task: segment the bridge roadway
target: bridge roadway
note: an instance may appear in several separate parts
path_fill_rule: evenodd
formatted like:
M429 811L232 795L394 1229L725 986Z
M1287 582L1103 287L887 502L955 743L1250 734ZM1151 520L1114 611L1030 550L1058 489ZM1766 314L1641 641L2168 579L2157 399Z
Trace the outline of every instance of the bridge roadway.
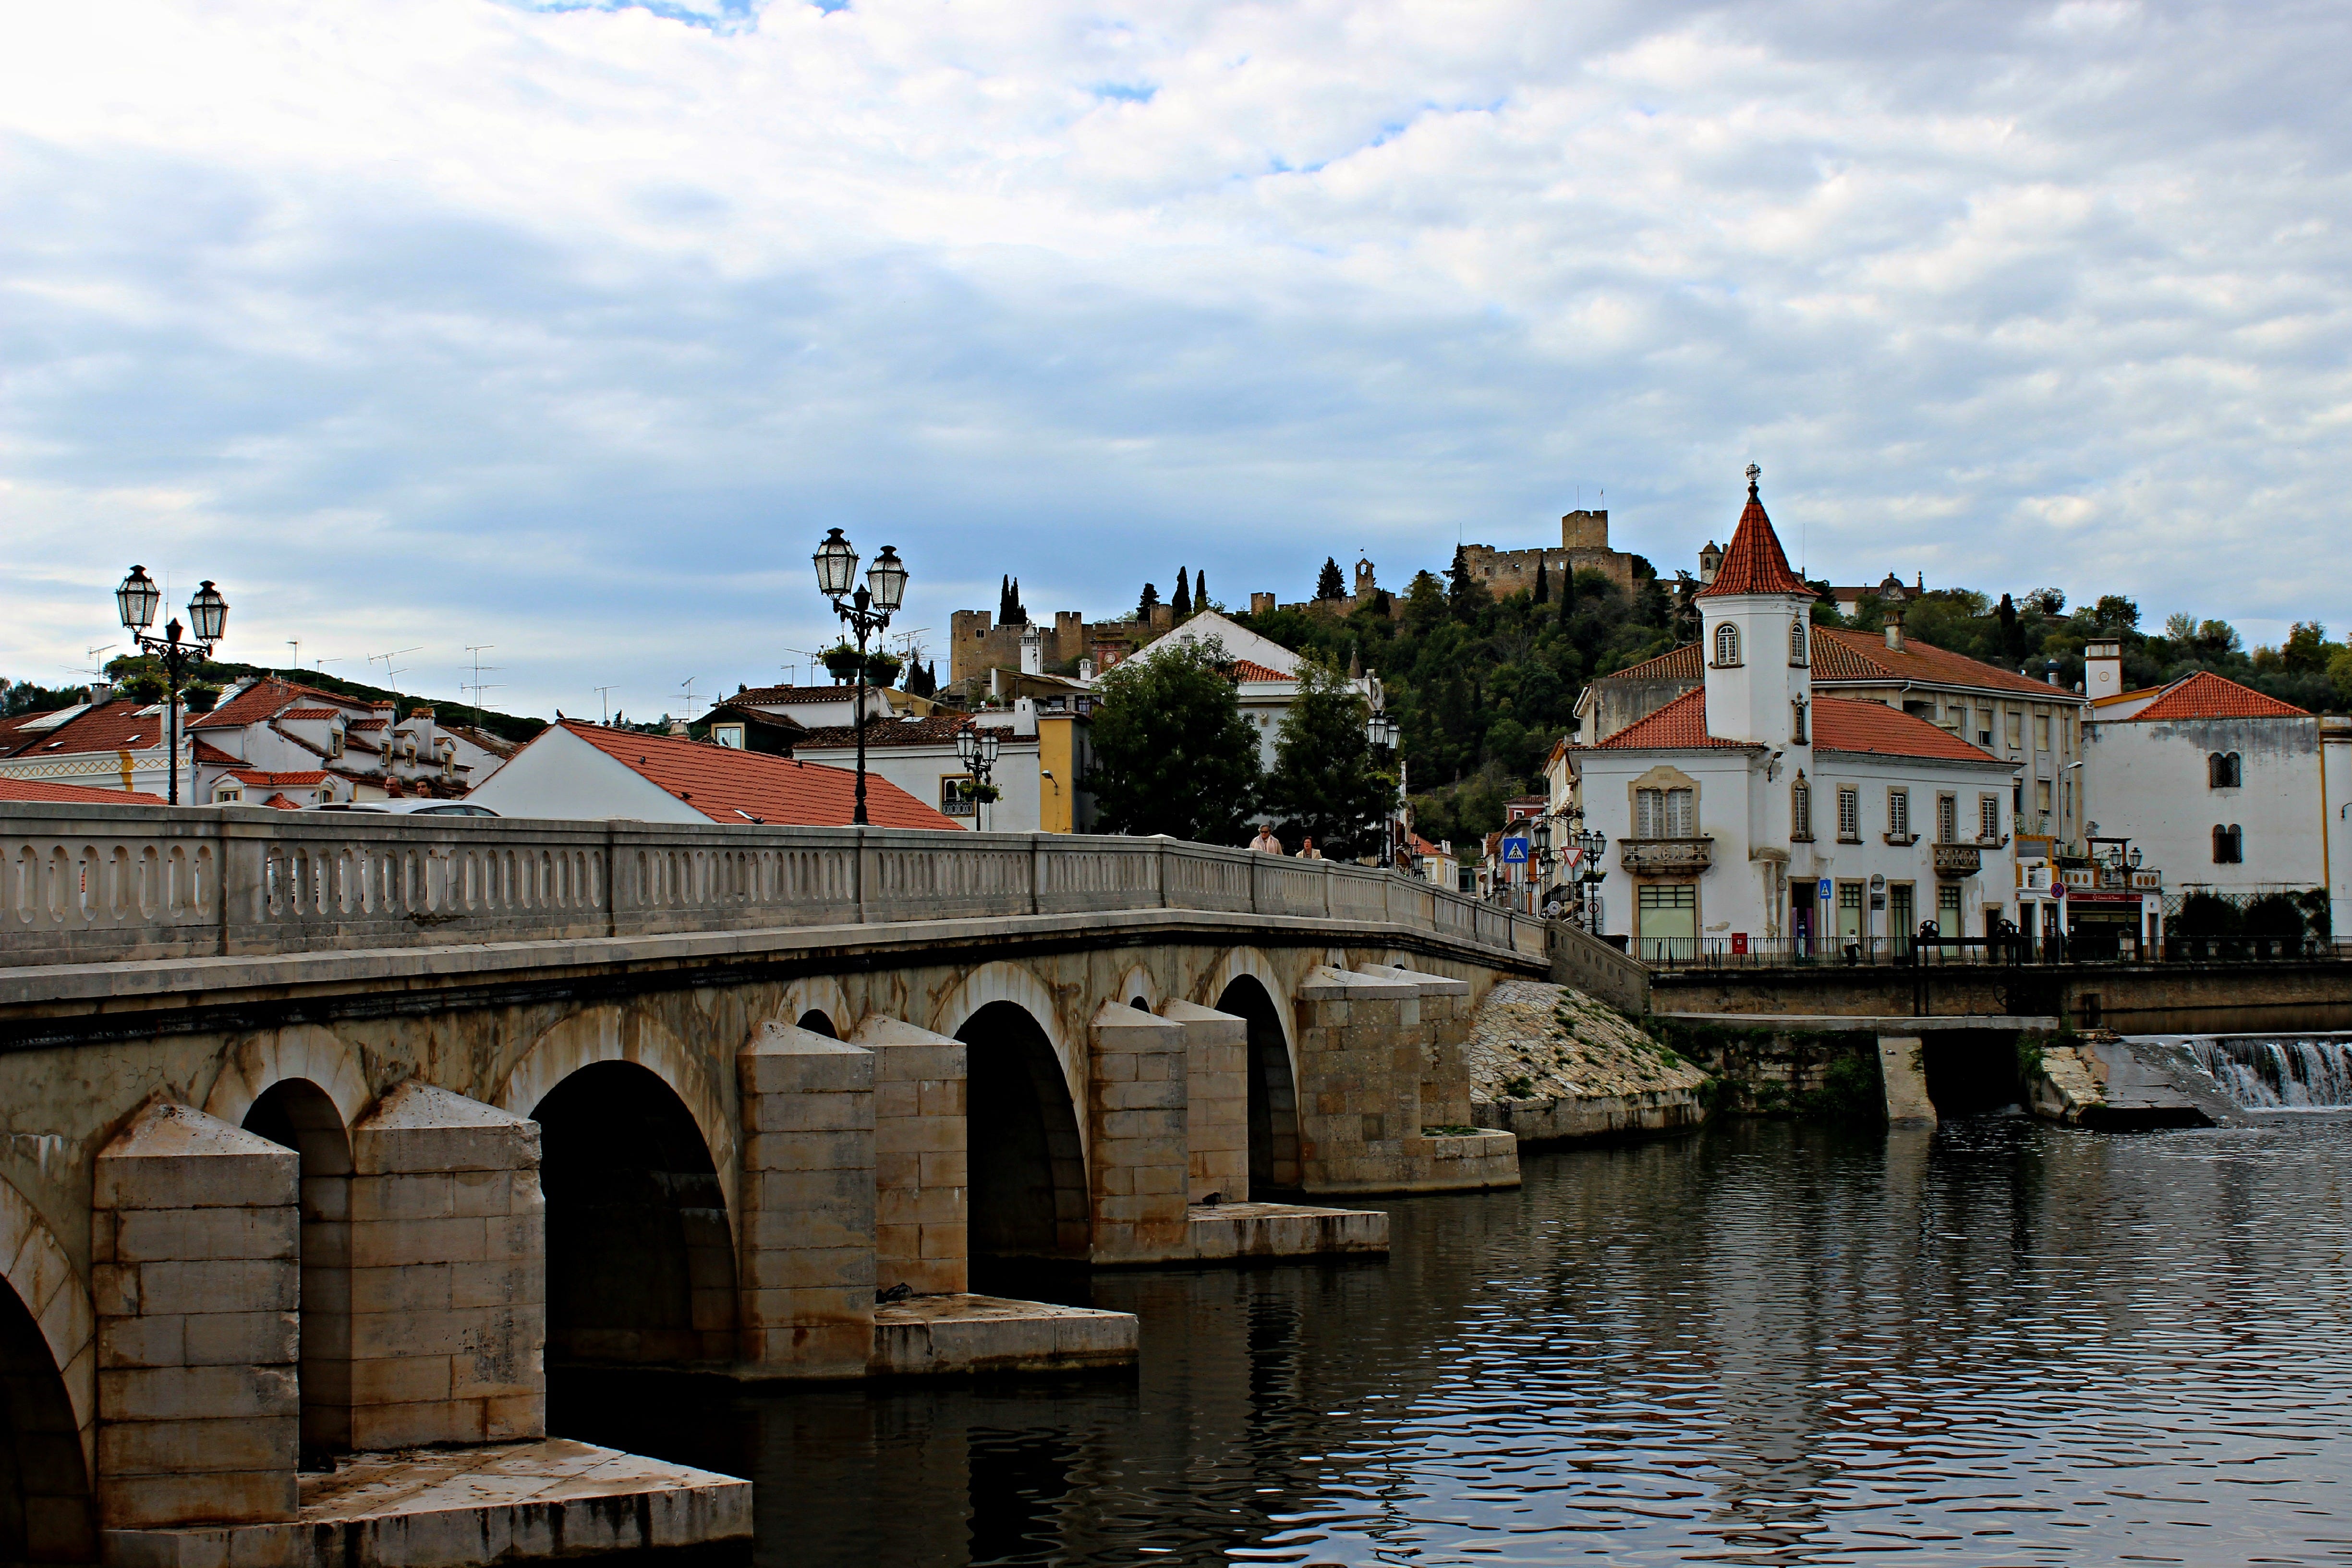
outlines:
M415 1515L351 1525L349 1498L297 1473L299 1451L384 1454L430 1445L521 1445L460 1479L588 1465L546 1445L545 1362L677 1365L780 1379L1081 1364L1132 1357L1134 1320L971 1294L1040 1265L1190 1265L1253 1254L1385 1248L1384 1215L1281 1199L1516 1184L1515 1140L1472 1128L1464 1041L1475 1005L1499 978L1549 972L1542 925L1390 873L1155 839L302 815L248 809L9 806L0 820L0 1358L12 1427L0 1447L0 1556L132 1562L452 1560L608 1536L617 1545L700 1540L745 1529L749 1498L694 1471L654 1484L609 1454L599 1482L514 1488L504 1521L433 1502L451 1543L427 1550ZM583 1506L651 1492L652 1511Z

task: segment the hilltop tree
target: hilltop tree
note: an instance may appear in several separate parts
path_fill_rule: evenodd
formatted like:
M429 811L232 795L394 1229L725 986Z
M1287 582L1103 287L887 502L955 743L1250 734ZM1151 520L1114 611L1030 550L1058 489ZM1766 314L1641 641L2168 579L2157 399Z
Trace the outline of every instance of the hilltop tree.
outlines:
M1313 658L1300 661L1297 693L1278 730L1276 767L1265 786L1266 809L1282 820L1282 837L1311 836L1328 857L1342 858L1380 852L1385 846L1385 821L1396 802L1396 775L1380 765L1366 733L1370 711L1366 698L1332 665Z
M1216 638L1205 640L1122 661L1101 678L1091 732L1094 761L1084 785L1095 795L1100 831L1140 835L1162 834L1200 843L1243 843L1260 793L1261 774L1257 732L1241 712L1228 657Z
M1188 585L1187 570L1180 565L1179 575L1171 603L1175 620L1180 624L1190 616L1192 612L1192 595Z
M1144 584L1139 604L1136 618L1139 622L1149 623L1151 618L1151 613L1160 602L1156 584L1148 582Z
M1194 574L1192 588L1193 592L1192 608L1195 614L1210 610L1212 606L1205 583L1205 569Z
M1328 556L1318 575L1314 599L1319 602L1337 601L1346 596L1342 575L1335 559Z
M1539 605L1546 604L1549 597L1549 588L1548 576L1547 557L1539 554L1531 602Z

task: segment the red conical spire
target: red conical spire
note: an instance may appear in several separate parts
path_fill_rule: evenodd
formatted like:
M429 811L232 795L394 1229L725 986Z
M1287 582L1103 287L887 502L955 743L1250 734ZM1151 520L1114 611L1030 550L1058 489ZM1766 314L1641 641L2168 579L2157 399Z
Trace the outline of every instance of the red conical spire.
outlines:
M1748 500L1713 583L1701 590L1697 597L1733 595L1788 595L1812 597L1815 591L1790 569L1758 493L1760 470L1751 463L1747 471L1749 481Z

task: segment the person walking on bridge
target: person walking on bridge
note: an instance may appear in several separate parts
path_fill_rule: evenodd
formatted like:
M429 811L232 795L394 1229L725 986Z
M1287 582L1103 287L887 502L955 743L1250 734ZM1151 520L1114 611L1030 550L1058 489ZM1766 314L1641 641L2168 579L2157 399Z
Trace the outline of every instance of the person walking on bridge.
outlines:
M1280 840L1274 835L1270 824L1262 824L1249 847L1253 851L1280 856L1286 853Z
M1295 858L1317 860L1326 858L1317 847L1311 837L1307 837L1303 839L1302 848Z

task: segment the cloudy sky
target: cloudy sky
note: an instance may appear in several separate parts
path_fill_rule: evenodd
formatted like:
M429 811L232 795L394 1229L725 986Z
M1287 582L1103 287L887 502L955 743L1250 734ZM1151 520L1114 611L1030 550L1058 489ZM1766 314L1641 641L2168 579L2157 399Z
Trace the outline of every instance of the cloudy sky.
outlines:
M403 648L412 689L453 689L470 643L491 645L495 706L677 710L677 693L772 679L826 635L806 558L825 526L899 548L916 573L907 621L942 647L950 609L993 606L999 573L1019 573L1031 610L1113 611L1190 565L1221 599L1305 595L1323 557L1369 551L1387 584L1447 561L1456 539L1531 545L1571 506L1606 504L1618 542L1670 570L1730 527L1753 459L1778 523L1815 574L2134 594L2147 612L2221 616L2270 640L2301 616L2352 630L2341 515L2352 500L2347 384L2347 14L2340 4L1673 4L922 0L541 7L480 0L377 0L342 6L121 0L11 8L0 91L0 673L56 683L114 632L108 592L130 562L230 595L233 655L367 676L366 656Z

